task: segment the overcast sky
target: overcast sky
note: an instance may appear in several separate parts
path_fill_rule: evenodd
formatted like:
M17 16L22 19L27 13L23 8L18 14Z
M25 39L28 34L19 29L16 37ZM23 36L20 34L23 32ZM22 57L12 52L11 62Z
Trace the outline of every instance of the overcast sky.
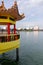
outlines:
M24 13L25 14L25 18L23 20L17 21L16 26L16 27L20 28L18 27L24 28L37 25L41 28L43 28L43 0L16 0L18 5L19 12L20 14ZM4 0L4 1L6 8L10 8L13 4L15 0ZM1 4L1 0L0 1L0 6Z

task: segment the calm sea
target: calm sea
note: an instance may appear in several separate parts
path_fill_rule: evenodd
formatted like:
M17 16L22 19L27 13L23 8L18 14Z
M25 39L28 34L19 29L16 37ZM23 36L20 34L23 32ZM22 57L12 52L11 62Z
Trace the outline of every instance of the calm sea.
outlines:
M19 58L20 58L18 63L17 64L14 60L16 57L16 52L15 54L16 50L12 50L12 51L6 53L5 56L6 60L4 59L3 59L4 61L2 63L1 58L3 58L2 55L0 55L0 65L43 65L43 32L41 32L35 31L37 32L34 31L32 32L20 32L20 43L19 54Z

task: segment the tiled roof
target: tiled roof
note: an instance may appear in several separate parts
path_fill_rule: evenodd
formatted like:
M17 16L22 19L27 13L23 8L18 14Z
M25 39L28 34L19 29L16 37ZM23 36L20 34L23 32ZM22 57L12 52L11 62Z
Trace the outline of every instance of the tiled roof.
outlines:
M8 16L8 15L12 16L15 20L16 21L23 19L25 17L24 14L20 15L18 9L17 2L15 1L13 6L7 10L4 5L4 2L2 0L2 5L0 7L0 16L4 15Z

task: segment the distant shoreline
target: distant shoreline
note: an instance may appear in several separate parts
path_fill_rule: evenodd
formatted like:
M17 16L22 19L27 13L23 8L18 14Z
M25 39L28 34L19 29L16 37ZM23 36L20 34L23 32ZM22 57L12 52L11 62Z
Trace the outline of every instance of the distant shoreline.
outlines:
M18 31L43 31L42 29L38 30L15 30Z

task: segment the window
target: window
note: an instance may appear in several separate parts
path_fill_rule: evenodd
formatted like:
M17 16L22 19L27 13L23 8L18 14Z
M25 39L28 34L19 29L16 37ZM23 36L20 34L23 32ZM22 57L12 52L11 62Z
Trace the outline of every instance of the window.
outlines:
M5 16L0 16L0 19L7 19L7 17Z
M13 18L9 17L10 20L15 21Z

